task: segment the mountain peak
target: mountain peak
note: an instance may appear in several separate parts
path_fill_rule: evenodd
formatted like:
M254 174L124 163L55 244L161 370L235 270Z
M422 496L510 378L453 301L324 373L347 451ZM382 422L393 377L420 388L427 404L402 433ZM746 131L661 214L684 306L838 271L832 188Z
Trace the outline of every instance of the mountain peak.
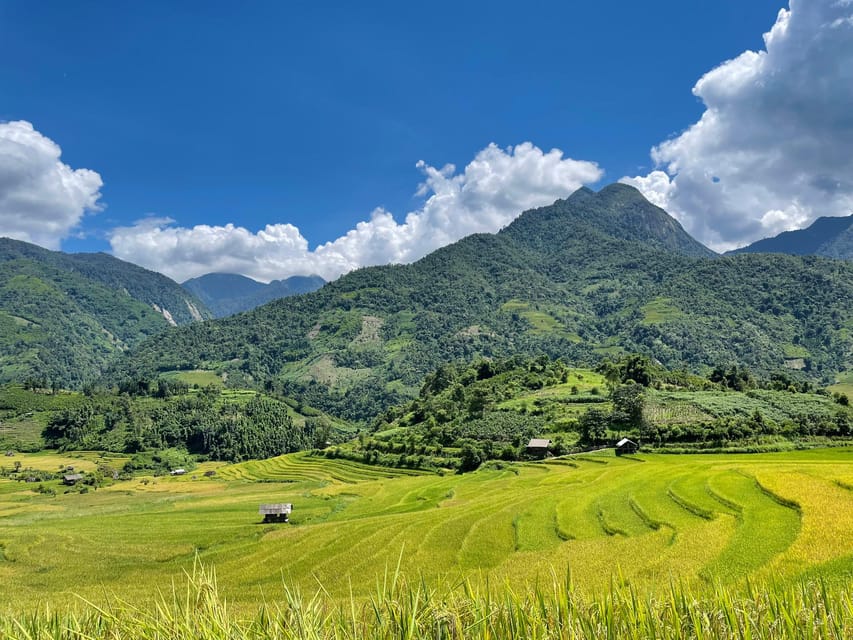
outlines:
M600 197L605 197L609 198L618 197L628 197L636 199L640 199L647 202L646 198L642 194L636 187L624 183L616 182L605 186L596 194Z
M582 186L571 194L565 201L567 202L571 202L585 199L596 195L596 192L588 187Z
M630 185L616 183L605 186L597 193L586 187L579 188L568 199L556 201L553 205L525 212L504 231L523 241L526 237L530 243L538 247L570 241L583 232L591 232L619 239L645 243L654 248L700 257L710 257L716 254L690 236L673 217L647 200L640 191Z

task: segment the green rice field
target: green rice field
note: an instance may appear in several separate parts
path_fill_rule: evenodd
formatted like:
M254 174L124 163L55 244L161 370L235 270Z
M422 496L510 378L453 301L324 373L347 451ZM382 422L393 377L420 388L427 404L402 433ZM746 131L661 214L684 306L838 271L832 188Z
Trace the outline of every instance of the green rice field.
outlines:
M37 605L65 606L79 604L79 596L95 603L117 596L135 603L154 602L199 561L216 571L219 591L232 608L255 611L263 600L281 595L285 586L340 601L370 597L388 571L450 589L464 579L475 585L508 585L519 591L569 575L578 592L595 594L616 584L642 594L666 591L675 582L694 592L772 582L783 585L813 579L842 583L853 575L853 449L826 449L767 454L616 457L609 451L536 463L505 464L463 475L436 475L319 458L303 453L232 465L206 463L183 477L136 478L84 493L38 494L27 484L0 479L0 611L30 611ZM293 502L291 524L262 524L257 505L268 502ZM19 454L0 463L55 469L69 457Z
M847 371L838 376L836 384L828 388L832 392L842 393L853 399L853 371Z

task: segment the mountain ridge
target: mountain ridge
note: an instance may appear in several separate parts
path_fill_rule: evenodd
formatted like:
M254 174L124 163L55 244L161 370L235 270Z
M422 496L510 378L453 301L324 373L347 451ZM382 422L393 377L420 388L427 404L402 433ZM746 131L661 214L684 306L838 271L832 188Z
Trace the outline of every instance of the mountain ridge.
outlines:
M209 273L183 282L181 286L204 302L217 319L252 309L275 299L314 291L325 284L325 280L318 275L305 276L297 275L264 284L246 276L230 273Z
M57 386L77 387L99 375L115 354L173 325L185 324L212 317L204 305L167 277L105 254L67 254L48 250L22 241L0 238L0 382L30 380L42 386Z
M803 229L782 232L775 236L759 240L749 245L727 252L731 255L746 253L785 253L793 255L816 255L838 259L853 260L853 214L841 217L820 217L809 226Z
M628 352L640 352L670 367L699 371L734 362L765 373L781 369L822 380L849 366L853 344L853 265L821 258L765 255L718 256L689 236L673 218L647 201L633 188L623 185L595 192L581 190L549 206L527 211L497 234L474 234L410 264L360 268L312 293L278 300L238 316L171 330L155 341L147 340L114 366L112 378L156 376L161 370L210 369L226 373L234 385L270 385L340 417L362 421L415 394L425 375L444 362L482 357L545 354L581 364Z

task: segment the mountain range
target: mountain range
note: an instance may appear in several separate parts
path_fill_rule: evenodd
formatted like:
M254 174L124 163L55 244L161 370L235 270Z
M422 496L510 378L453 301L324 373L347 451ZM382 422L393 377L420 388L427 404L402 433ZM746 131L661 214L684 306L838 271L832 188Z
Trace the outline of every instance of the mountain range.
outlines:
M576 363L593 363L628 352L641 352L669 367L699 371L735 363L765 374L785 368L790 374L829 382L838 371L850 368L853 349L853 263L816 257L750 253L720 257L688 235L677 221L629 186L615 183L596 193L585 188L549 206L527 211L498 234L474 234L410 264L363 268L342 277L313 293L277 300L239 316L172 329L154 339L148 339L116 362L103 381L154 377L167 370L202 369L228 374L229 384L275 388L340 417L367 421L390 405L415 396L426 374L446 361L542 353Z
M217 319L249 310L276 299L314 291L325 285L325 280L319 276L294 276L280 280L274 280L266 284L238 274L220 273L212 273L185 281L181 286L202 301Z
M166 277L103 253L85 254L68 254L50 251L34 245L0 237L0 382L33 380L44 386L78 386L97 377L116 354L170 327L210 318L212 314L197 298Z
M853 260L853 215L843 217L821 217L805 229L784 232L774 237L760 240L745 247L734 250L729 254L748 253L783 253L795 255L815 255L840 259Z

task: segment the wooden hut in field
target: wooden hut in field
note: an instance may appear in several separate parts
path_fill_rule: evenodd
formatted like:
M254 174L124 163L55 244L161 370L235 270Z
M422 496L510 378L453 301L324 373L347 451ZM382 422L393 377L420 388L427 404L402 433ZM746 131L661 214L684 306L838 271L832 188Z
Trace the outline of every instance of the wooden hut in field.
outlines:
M615 446L615 452L618 457L625 454L633 454L637 452L639 448L639 444L627 438L623 438L617 442Z
M261 504L259 508L259 513L264 516L263 523L287 523L289 520L289 516L292 511L292 503L278 503L276 504Z
M63 483L68 486L72 486L83 480L83 475L79 473L75 473L73 474L65 474L63 477Z
M184 475L187 473L185 469L181 468L179 468L172 470L169 475L175 476L179 476Z
M546 456L551 445L551 439L532 438L529 442L526 448L526 453L533 457L543 458Z

